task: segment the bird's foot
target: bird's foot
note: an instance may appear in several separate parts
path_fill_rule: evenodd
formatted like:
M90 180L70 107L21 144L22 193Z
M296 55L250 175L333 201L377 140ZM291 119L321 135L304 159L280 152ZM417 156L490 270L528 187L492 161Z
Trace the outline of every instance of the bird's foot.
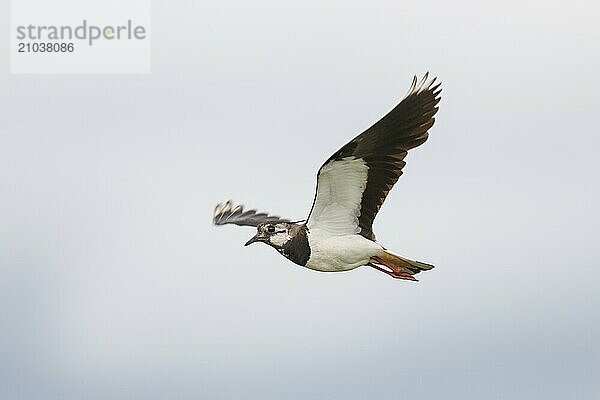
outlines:
M400 279L414 281L419 281L411 273L404 268L396 266L392 264L386 262L378 257L372 257L373 261L384 266L388 268L388 269L380 267L374 263L369 263L367 265L387 274L392 277L396 279Z

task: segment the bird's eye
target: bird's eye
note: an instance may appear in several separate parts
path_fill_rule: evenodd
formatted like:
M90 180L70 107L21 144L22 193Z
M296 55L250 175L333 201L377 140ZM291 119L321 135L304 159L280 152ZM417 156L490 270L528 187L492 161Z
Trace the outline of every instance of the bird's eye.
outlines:
M270 233L274 233L275 231L275 227L273 225L269 225L267 228L267 231Z

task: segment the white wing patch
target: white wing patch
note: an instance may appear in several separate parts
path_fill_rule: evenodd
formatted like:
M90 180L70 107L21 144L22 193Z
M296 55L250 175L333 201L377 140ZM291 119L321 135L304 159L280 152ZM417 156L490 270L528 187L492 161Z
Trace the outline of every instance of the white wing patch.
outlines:
M340 160L331 161L321 168L317 181L317 193L314 205L307 224L309 229L315 228L324 230L334 235L346 235L359 233L358 218L360 214L362 196L367 184L368 174L368 166L362 158L347 157Z

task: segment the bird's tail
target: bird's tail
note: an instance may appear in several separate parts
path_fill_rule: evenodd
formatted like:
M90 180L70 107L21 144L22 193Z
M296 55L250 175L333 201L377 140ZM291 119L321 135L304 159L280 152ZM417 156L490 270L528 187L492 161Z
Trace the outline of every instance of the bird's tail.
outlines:
M371 262L386 266L391 272L375 266L374 267L382 271L387 273L394 278L417 281L417 279L413 276L422 271L426 271L435 267L433 265L408 259L395 254L385 249L383 249L376 257L372 257Z

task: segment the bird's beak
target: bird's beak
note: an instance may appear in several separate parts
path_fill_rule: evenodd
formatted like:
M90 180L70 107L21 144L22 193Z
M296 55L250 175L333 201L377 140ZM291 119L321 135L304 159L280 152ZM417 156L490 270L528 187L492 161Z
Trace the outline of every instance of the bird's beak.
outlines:
M244 245L245 246L247 246L253 243L261 241L261 238L258 233L257 234L248 240Z

